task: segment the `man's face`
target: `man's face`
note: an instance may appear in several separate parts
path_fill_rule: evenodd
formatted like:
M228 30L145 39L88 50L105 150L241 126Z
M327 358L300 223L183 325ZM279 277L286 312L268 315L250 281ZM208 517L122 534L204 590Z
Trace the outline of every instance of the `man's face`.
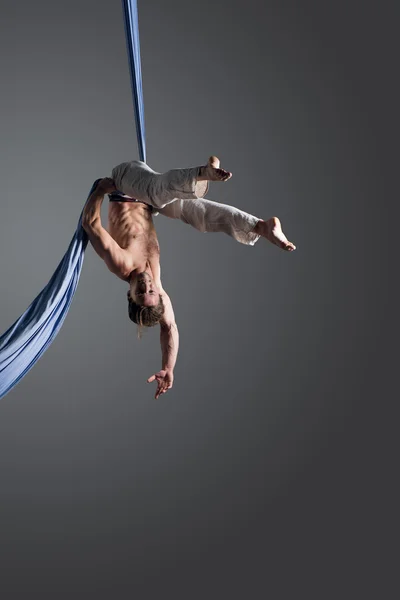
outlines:
M130 295L133 301L142 306L156 306L159 304L160 296L159 291L157 287L150 276L146 271L142 273L139 273L131 283L130 288Z

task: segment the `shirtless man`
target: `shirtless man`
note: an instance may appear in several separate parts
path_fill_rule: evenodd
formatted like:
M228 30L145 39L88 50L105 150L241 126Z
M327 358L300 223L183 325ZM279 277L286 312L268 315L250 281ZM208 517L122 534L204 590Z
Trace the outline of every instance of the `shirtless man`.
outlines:
M147 382L157 381L156 399L172 387L179 343L179 335L170 298L163 287L160 276L160 250L152 216L155 209L162 214L171 218L179 219L201 231L225 232L239 242L252 245L262 236L286 251L292 251L296 248L283 234L279 220L275 217L265 221L230 206L203 199L208 187L208 181L227 181L232 174L220 168L219 159L211 156L206 166L184 169L175 169L163 174L157 173L140 161L120 164L113 170L112 177L101 179L88 199L83 212L82 223L92 245L112 273L129 284L128 297L129 318L140 326L160 325L160 338L162 354L162 369L150 377ZM103 227L101 221L101 207L105 194L110 194L108 217L108 231Z

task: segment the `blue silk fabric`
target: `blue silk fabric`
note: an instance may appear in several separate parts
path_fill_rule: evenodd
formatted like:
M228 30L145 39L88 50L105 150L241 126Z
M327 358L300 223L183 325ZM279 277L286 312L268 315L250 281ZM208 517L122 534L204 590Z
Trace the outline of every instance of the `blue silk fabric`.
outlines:
M47 285L43 289L23 314L0 338L0 398L7 394L28 372L49 346L57 334L67 314L77 287L83 263L85 251L88 243L88 237L82 226L82 210L76 231L65 254ZM98 179L90 191L89 196L97 185Z
M140 160L146 163L145 123L144 116L144 107L141 66L138 19L137 0L122 0L123 4L126 38L132 90L133 100L135 114L136 128Z
M85 250L88 243L88 237L82 226L83 209L77 227L68 249L49 282L18 320L0 337L0 398L7 394L28 372L53 341L65 319L77 287L83 263ZM146 163L146 157L143 96L140 56L137 0L122 0L131 81L140 159ZM89 197L97 184L98 180L93 185Z

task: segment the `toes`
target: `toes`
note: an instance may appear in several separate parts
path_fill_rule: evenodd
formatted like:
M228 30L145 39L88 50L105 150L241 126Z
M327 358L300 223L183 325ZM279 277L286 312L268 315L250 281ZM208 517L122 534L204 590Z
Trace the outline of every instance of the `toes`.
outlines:
M218 167L214 167L209 164L208 165L204 171L204 175L211 181L226 181L232 177L232 173Z
M222 169L216 169L217 174L219 178L223 181L225 181L231 177L231 173Z

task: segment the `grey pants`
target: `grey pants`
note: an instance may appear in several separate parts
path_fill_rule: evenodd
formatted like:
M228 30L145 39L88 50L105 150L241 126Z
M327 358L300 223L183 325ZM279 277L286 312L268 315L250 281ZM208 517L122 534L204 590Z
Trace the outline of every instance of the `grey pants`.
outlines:
M208 181L197 181L198 167L185 169L174 169L162 174L154 171L144 163L140 161L133 161L116 166L112 172L112 177L118 190L127 196L151 205L161 214L170 218L178 219L202 232L224 232L239 242L248 245L254 245L258 240L260 236L254 233L254 228L260 219L229 205L217 203L203 198L208 189Z

